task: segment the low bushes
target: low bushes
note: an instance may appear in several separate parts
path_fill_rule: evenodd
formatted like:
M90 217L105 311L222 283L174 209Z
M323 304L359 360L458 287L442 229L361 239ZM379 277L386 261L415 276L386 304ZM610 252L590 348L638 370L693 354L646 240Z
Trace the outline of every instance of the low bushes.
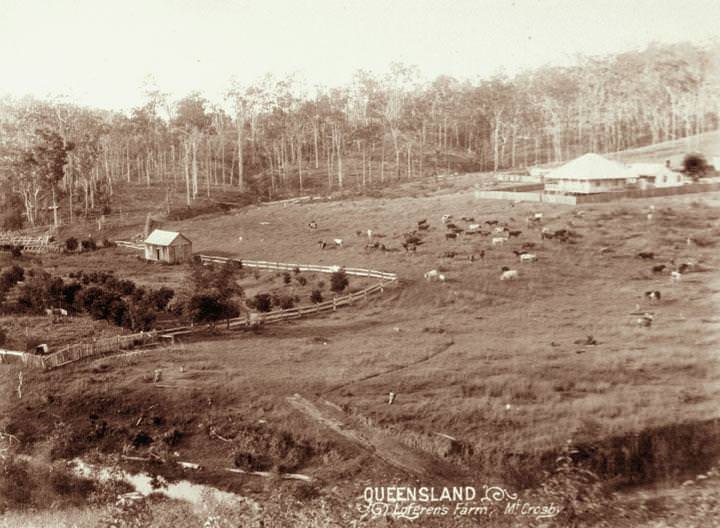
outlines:
M79 249L84 252L97 250L98 246L94 239L90 238L81 240L80 241L74 237L70 237L65 240L64 245L66 251L70 252L74 252ZM108 240L104 240L102 247L113 247L115 243L113 243Z
M82 271L70 273L70 281L66 281L59 277L55 277L44 271L30 270L18 296L18 306L22 311L40 314L46 309L62 307L70 312L85 312L95 319L104 319L116 325L134 330L151 330L160 312L167 311L170 302L176 293L172 289L164 287L150 291L137 287L133 281L125 279L119 279L111 273L103 272L94 272L86 273ZM0 276L0 284L5 279L8 284L23 276L24 272L20 267L6 269Z
M20 258L22 255L22 248L19 246L8 244L2 244L0 247L0 251L5 251L10 253L13 258Z

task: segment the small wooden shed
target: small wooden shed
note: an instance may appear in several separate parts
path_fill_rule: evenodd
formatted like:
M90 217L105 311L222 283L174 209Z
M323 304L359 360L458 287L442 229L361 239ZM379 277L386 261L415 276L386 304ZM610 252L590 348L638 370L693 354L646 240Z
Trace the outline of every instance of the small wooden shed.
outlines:
M146 260L163 262L173 264L185 262L190 260L192 256L192 242L186 237L179 232L175 232L155 229L147 238L144 242Z

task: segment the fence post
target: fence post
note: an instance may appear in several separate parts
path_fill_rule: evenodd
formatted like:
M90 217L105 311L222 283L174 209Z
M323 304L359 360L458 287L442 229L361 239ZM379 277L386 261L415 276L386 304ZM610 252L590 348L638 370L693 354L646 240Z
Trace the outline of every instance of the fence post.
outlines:
M333 311L336 311L337 307L337 305L336 296L333 296Z

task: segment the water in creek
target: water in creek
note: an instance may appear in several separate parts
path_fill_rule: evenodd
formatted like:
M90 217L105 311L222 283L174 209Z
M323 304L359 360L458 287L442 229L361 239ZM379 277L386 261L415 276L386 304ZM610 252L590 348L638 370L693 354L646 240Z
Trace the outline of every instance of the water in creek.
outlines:
M170 483L160 476L154 477L146 473L130 473L124 470L117 470L91 465L79 459L73 460L75 472L78 476L94 479L100 481L117 480L126 482L134 488L135 492L145 496L155 493L174 499L188 502L197 508L206 508L209 504L230 503L244 503L256 512L260 510L258 503L248 498L232 493L220 490L211 486L193 483L185 480Z

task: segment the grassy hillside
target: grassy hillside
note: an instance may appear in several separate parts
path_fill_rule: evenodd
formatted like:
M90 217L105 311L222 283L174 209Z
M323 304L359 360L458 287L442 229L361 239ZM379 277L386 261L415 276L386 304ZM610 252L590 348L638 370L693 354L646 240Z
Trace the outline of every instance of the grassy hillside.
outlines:
M714 131L699 135L660 143L616 153L615 156L621 161L628 163L633 162L663 162L667 159L690 152L699 152L709 156L720 156L720 131Z
M298 411L286 400L296 392L319 405L333 404L347 428L393 440L411 451L454 469L458 480L478 484L501 482L515 490L534 485L565 442L592 447L587 456L604 478L639 483L674 477L690 467L702 471L717 455L708 439L718 416L718 370L713 355L718 346L720 195L695 195L571 208L477 200L471 192L435 192L415 187L415 197L365 198L292 206L253 206L236 212L165 223L193 239L194 251L235 255L240 258L366 267L399 273L401 281L378 300L321 317L266 328L257 333L220 334L129 359L101 359L46 373L26 370L26 392L21 402L14 397L18 367L2 366L0 429L16 435L24 452L51 459L125 452L144 457L149 448L135 441L143 431L160 454L172 451L209 469L192 477L277 505L273 497L299 494L296 483L265 481L217 472L217 468L247 464L313 475L317 497L304 499L308 512L318 508L321 500L336 501L330 510L335 521L357 518L348 504L369 484L412 481L414 477L383 462L382 447L369 452ZM130 250L116 248L71 258L50 257L46 265L95 268L113 263L116 273L153 281L181 281L180 268L142 264ZM499 248L479 234L446 241L441 215L472 216L477 221L496 220L523 232ZM534 211L544 213L543 226L579 233L576 243L540 239L539 227L529 228L523 220ZM414 255L401 250L403 235L425 217L432 227ZM671 282L668 269L686 260L698 265L678 283ZM531 243L539 261L522 265L511 250ZM438 268L450 279L445 283L427 283L422 274ZM367 250L367 228L391 251ZM519 281L499 281L502 265L519 270ZM343 238L343 248L321 250L317 240ZM652 327L638 327L636 314L648 311L655 315ZM152 371L163 369L163 387L153 386ZM643 297L649 289L663 292L657 304ZM656 253L651 262L636 257L641 250ZM643 430L652 447L632 439ZM456 438L451 450L437 433ZM397 392L396 403L387 406L387 392ZM177 477L169 465L153 469ZM651 272L657 263L669 266L661 273ZM136 228L130 226L116 235L130 236ZM650 203L656 207L652 220L647 217ZM306 227L311 220L318 222L317 231Z

